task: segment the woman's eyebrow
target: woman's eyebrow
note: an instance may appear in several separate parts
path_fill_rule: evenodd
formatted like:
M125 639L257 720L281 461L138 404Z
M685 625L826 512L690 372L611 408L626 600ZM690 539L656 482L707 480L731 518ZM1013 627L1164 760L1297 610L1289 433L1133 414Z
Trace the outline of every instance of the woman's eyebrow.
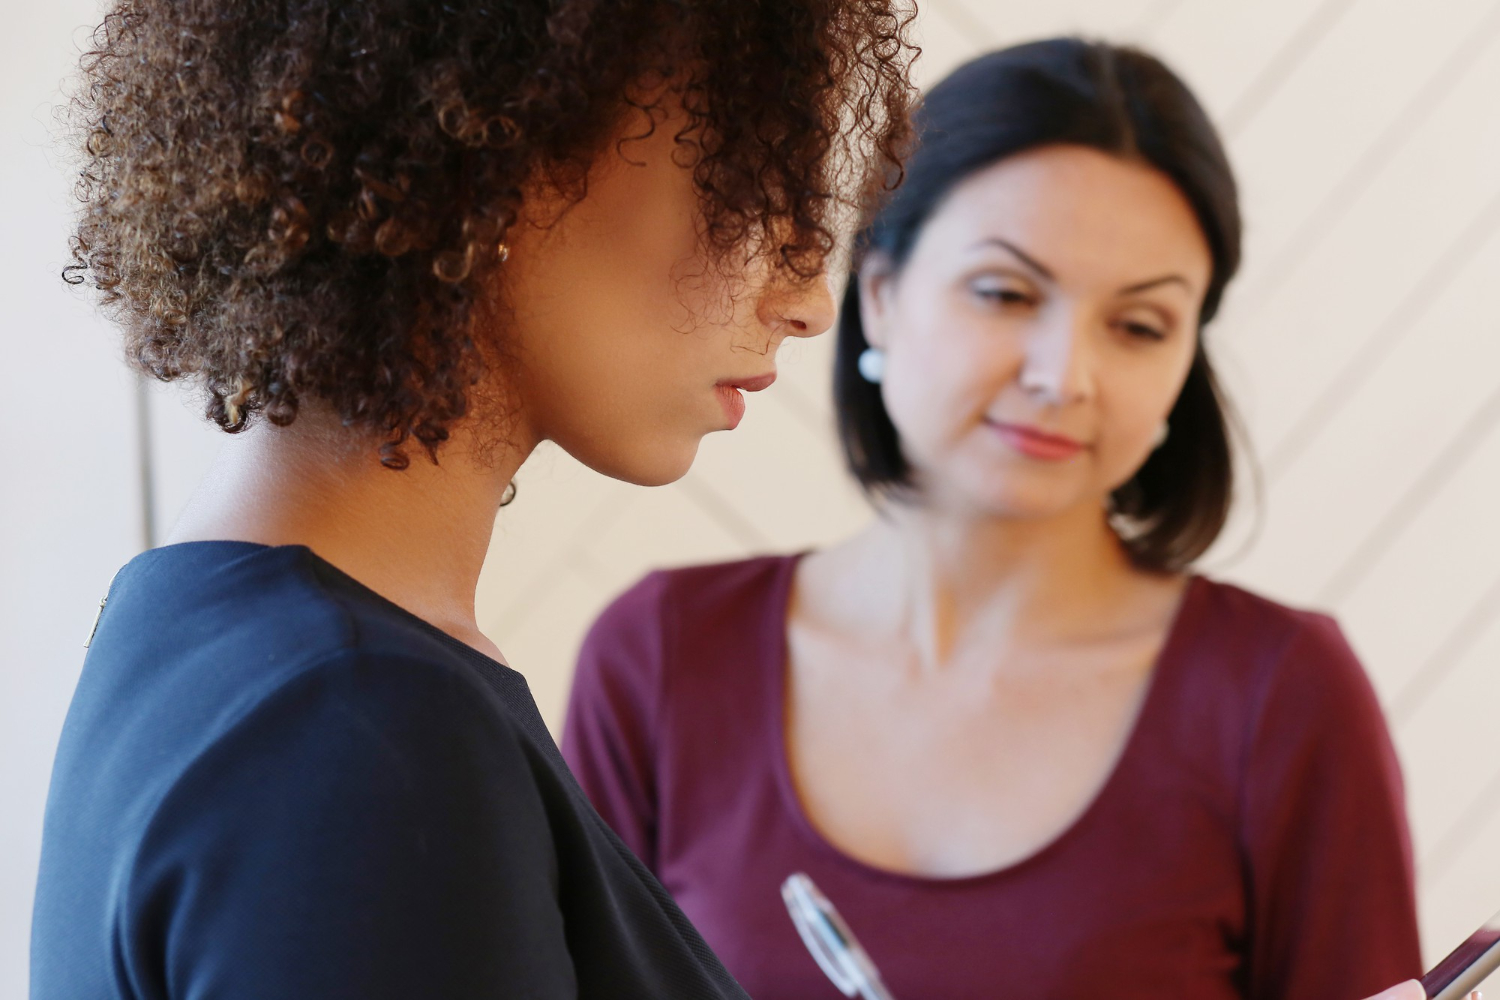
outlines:
M1057 281L1053 272L1034 257L1009 240L999 237L990 237L972 244L970 250L985 246L998 246L1013 255L1028 267L1049 281ZM1175 273L1132 284L1119 289L1117 295L1128 295L1140 293L1165 284L1175 283L1180 285L1191 294L1193 287L1184 276Z
M1122 295L1127 295L1140 293L1164 284L1173 283L1180 284L1183 288L1191 293L1193 288L1186 278L1178 274L1171 274L1121 288L1117 294Z
M971 250L988 245L998 246L1006 250L1017 258L1023 263L1049 281L1057 281L1052 271L1016 245L1005 239L997 237L992 237L977 242L970 247Z

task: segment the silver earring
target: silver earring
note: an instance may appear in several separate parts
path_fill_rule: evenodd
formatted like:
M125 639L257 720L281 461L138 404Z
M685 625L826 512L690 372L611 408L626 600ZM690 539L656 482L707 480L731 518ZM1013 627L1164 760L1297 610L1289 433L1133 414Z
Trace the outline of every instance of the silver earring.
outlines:
M860 374L867 382L878 385L882 382L885 370L885 354L883 350L873 347L868 347L859 356L857 360L857 367Z
M1167 441L1170 433L1170 425L1168 421L1163 420L1158 429L1153 441L1153 450L1158 449Z

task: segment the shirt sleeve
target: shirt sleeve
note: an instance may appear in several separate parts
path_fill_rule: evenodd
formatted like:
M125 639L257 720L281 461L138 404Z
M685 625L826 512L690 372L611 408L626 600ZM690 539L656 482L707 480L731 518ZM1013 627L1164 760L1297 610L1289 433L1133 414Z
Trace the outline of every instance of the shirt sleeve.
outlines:
M139 849L128 890L119 955L138 997L408 1000L412 997L569 1000L578 993L558 900L558 864L543 799L527 746L478 680L437 664L349 652L311 668L249 712L192 764L157 809Z
M1293 636L1267 680L1250 735L1242 817L1250 900L1248 997L1260 1000L1358 1000L1421 973L1412 856L1399 767L1377 699L1358 660L1331 619L1317 617Z
M581 648L565 718L561 751L590 800L607 823L650 869L657 871L658 795L655 766L659 694L667 654L665 608L666 574L651 574L611 604L591 628Z

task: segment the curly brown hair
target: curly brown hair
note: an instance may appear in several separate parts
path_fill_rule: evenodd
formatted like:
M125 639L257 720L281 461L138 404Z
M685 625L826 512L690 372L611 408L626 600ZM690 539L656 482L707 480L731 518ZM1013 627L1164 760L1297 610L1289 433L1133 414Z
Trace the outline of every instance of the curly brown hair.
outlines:
M470 405L488 353L470 335L469 317L497 263L529 180L541 175L570 198L583 196L588 171L643 80L676 80L690 124L677 138L691 145L710 255L770 237L779 265L804 278L820 271L835 244L832 219L849 201L865 201L894 176L908 133L911 10L900 0L116 0L94 36L71 109L84 159L77 193L83 204L65 280L93 285L126 332L127 357L157 379L198 378L206 392L208 416L227 432L242 430L260 413L277 426L292 423L304 398L324 399L346 424L382 436L381 462L404 469L412 438L432 457Z

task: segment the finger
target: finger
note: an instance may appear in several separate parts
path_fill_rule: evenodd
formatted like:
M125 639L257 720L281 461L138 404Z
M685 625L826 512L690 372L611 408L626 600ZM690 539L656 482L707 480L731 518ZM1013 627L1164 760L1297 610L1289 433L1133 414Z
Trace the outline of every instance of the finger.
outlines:
M1426 992L1417 981L1412 980L1398 985L1369 1000L1426 1000Z

